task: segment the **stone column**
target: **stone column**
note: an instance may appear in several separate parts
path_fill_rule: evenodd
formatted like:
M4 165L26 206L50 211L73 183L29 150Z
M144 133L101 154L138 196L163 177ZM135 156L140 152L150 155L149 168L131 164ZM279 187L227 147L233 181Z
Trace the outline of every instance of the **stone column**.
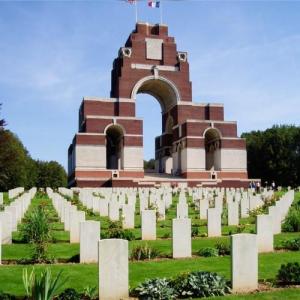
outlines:
M274 242L273 227L273 220L272 216L268 215L258 215L256 218L256 230L258 247L258 251L259 253L266 252L270 252L274 251L274 247L273 246Z
M232 288L233 292L247 292L256 290L258 286L258 255L257 236L254 234L249 234L243 233L241 234L236 234L231 236L231 272Z
M96 221L86 221L80 223L80 263L94 263L98 261L98 251L97 246L100 239L100 222Z
M120 239L103 239L105 240L100 240L98 244L99 246L98 258L99 262L99 300L115 300L124 299L129 297L129 289L128 246L128 241Z
M142 219L142 226L141 224L142 230L142 240L156 240L156 211L154 210L143 210L142 213L141 217Z
M221 228L221 216L220 209L218 208L209 208L207 211L207 231L208 237L218 237L222 235Z
M186 218L184 219L173 219L172 222L172 232L173 238L172 240L173 258L179 258L190 257L192 256L191 243L191 219Z

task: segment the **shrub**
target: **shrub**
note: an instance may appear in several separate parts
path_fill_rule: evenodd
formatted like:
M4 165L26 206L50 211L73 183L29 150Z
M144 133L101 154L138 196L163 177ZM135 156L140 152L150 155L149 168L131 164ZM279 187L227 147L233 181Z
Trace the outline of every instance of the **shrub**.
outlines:
M167 300L176 299L176 294L174 289L171 285L169 280L165 279L156 278L154 279L147 280L132 291L133 296L140 298L138 299L151 300Z
M292 263L288 263L285 265L283 264L279 270L277 276L277 281L279 284L286 285L293 285L300 284L300 265L298 262L294 262Z
M199 228L197 227L192 227L192 234L191 232L192 237L195 237L199 235Z
M300 250L300 237L297 238L283 241L282 244L283 248L294 251Z
M217 242L215 245L215 248L218 250L218 254L221 256L230 255L231 251L230 246L227 244L221 242Z
M89 286L85 288L83 294L86 300L87 299L93 299L97 298L98 294L97 296L97 287L91 287Z
M289 212L284 221L282 225L282 230L285 232L299 232L300 230L300 209L296 208L297 207L294 207L290 208Z
M218 250L214 248L206 247L208 248L203 248L198 251L198 255L205 257L217 257L218 255Z
M79 300L81 299L81 295L75 290L71 288L68 288L58 295L57 300Z
M125 239L129 241L134 240L135 238L135 236L133 232L127 229L124 230L123 231L121 222L111 222L110 220L106 234L101 234L101 237L104 238L110 238Z
M151 247L146 244L147 245L139 245L132 249L131 255L131 259L134 260L141 260L152 259L160 256L161 253L160 252L158 249L154 248Z
M34 210L32 212L28 217L29 222L23 224L21 228L21 234L24 241L29 243L33 245L34 249L33 256L33 260L37 262L43 262L47 260L46 253L48 248L48 244L51 239L51 226L49 220L48 222L48 217L44 207L40 205Z
M220 276L216 273L206 272L199 271L181 275L176 278L173 282L173 286L178 296L183 298L192 297L203 297L220 296L225 294L230 293L230 289L224 277Z
M54 296L57 291L64 283L64 282L59 283L62 272L53 278L52 277L50 269L46 268L48 269L43 270L39 275L36 275L34 268L29 275L26 268L23 271L23 282L26 294L27 297L34 300L41 300L39 299L48 300L52 300Z
M246 227L244 224L240 224L242 225L238 225L236 228L236 232L239 233L245 232L243 231L247 228Z

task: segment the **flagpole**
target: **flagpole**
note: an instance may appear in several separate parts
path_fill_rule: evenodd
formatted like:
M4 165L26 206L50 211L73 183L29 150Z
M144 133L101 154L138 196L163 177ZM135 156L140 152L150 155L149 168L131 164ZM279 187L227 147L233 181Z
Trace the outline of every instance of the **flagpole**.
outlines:
M163 12L162 8L163 4L162 6L163 0L160 0L160 23L162 26L163 22Z
M137 0L135 2L135 14L136 24L138 21L138 13Z

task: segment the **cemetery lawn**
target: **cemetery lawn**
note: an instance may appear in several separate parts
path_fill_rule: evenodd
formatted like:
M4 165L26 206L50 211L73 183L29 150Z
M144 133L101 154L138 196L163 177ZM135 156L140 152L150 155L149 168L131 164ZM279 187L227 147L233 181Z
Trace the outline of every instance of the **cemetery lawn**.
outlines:
M228 279L230 278L230 256L225 257L180 259L179 260L167 259L155 261L135 262L130 262L129 269L130 287L135 287L147 278L162 277L173 277L181 273L192 271L197 271L202 270L214 272L224 276ZM48 266L55 275L61 270L63 270L63 276L67 281L62 288L72 287L79 291L83 291L86 286L97 286L98 268L97 264L55 264ZM300 252L284 252L280 253L261 254L259 257L259 280L270 280L274 279L281 264L293 261L300 261ZM24 290L22 280L22 269L27 268L30 270L33 266L11 265L4 265L0 267L1 289L5 292L20 296L24 296ZM37 270L47 267L43 265L36 265L33 267ZM289 292L289 290L284 290L284 292ZM248 298L251 299L259 299L257 298ZM274 299L272 298L264 298L267 299Z

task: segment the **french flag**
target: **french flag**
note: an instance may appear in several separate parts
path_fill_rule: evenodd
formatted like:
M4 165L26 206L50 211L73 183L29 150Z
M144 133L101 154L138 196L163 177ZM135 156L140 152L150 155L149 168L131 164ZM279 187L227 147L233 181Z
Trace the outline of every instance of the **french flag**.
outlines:
M159 8L160 6L160 1L153 0L149 0L148 2L148 6L152 8Z

